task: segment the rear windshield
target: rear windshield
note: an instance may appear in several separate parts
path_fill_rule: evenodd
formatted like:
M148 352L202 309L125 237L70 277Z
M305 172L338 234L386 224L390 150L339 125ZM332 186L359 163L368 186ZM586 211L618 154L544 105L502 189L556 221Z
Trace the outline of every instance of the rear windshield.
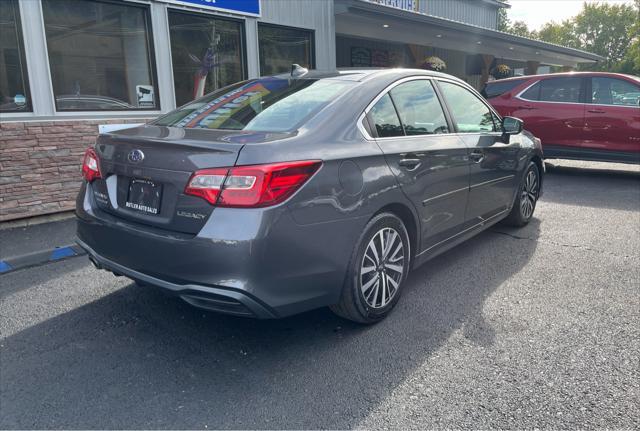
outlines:
M511 90L521 84L524 80L511 80L507 81L498 81L487 83L485 87L482 92L483 96L488 99L492 98L497 97Z
M308 118L319 111L334 99L354 82L326 79L306 79L294 80L270 77L236 84L225 88L185 105L154 121L155 125L190 128L265 131L275 132L292 130L298 127Z

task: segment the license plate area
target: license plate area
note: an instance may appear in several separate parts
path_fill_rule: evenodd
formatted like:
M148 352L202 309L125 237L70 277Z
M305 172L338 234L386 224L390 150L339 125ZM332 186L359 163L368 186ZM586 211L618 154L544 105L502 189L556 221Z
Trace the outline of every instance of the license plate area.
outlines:
M162 185L153 181L142 179L131 179L129 185L125 207L145 214L154 215L158 215L160 210L160 205L162 194Z

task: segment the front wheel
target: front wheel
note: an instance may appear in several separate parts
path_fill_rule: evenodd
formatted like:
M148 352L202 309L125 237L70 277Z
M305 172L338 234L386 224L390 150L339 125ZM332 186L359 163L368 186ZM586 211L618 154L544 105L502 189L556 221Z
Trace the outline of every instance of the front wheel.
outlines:
M534 162L530 162L519 187L513 207L510 213L505 220L505 223L513 226L520 227L524 226L529 223L534 213L539 195L540 187L540 174L538 166Z
M331 306L333 312L344 318L361 323L374 323L381 320L389 314L397 302L403 285L408 273L410 260L410 245L407 231L402 221L396 216L390 213L381 213L376 216L368 223L358 241L351 258L347 276L339 304Z

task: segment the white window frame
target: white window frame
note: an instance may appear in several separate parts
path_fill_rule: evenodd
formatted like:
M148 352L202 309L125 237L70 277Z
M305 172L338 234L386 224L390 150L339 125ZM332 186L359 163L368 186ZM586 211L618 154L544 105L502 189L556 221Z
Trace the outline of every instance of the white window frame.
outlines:
M23 31L23 40L29 80L32 106L32 112L10 113L2 113L2 121L27 121L113 119L137 119L154 118L175 109L175 101L171 67L167 12L165 3L153 2L149 0L121 0L126 3L141 4L149 7L154 50L155 65L160 104L160 110L104 111L57 111L52 83L44 23L42 6L40 1L25 0L18 0L22 25L29 23L29 31Z

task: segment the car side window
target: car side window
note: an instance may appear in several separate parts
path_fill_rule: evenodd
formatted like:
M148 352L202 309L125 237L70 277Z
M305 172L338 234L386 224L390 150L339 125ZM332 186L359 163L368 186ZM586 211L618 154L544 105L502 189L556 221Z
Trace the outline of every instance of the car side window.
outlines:
M492 112L483 101L470 91L456 84L444 81L439 81L442 92L460 133L474 133L491 132L498 131L493 119L494 117Z
M520 98L531 101L539 101L540 99L540 86L541 88L540 82L538 82L531 86L519 96Z
M511 80L503 81L496 81L488 82L483 89L481 93L482 96L488 99L500 96L512 90L523 83L526 79L515 80Z
M404 136L404 132L397 113L390 96L387 93L373 106L369 113L370 122L376 130L378 137L391 137Z
M592 97L591 99L593 104L608 105L633 106L638 106L640 99L640 86L635 86L631 83L620 79L603 77L594 77L592 80Z
M392 89L390 93L405 131L406 135L423 135L430 134L449 133L448 125L441 105L431 82L427 80L415 80L400 84Z
M575 77L561 77L557 78L546 79L540 82L540 93L539 100L544 101L566 103L579 103L580 101L581 78Z

